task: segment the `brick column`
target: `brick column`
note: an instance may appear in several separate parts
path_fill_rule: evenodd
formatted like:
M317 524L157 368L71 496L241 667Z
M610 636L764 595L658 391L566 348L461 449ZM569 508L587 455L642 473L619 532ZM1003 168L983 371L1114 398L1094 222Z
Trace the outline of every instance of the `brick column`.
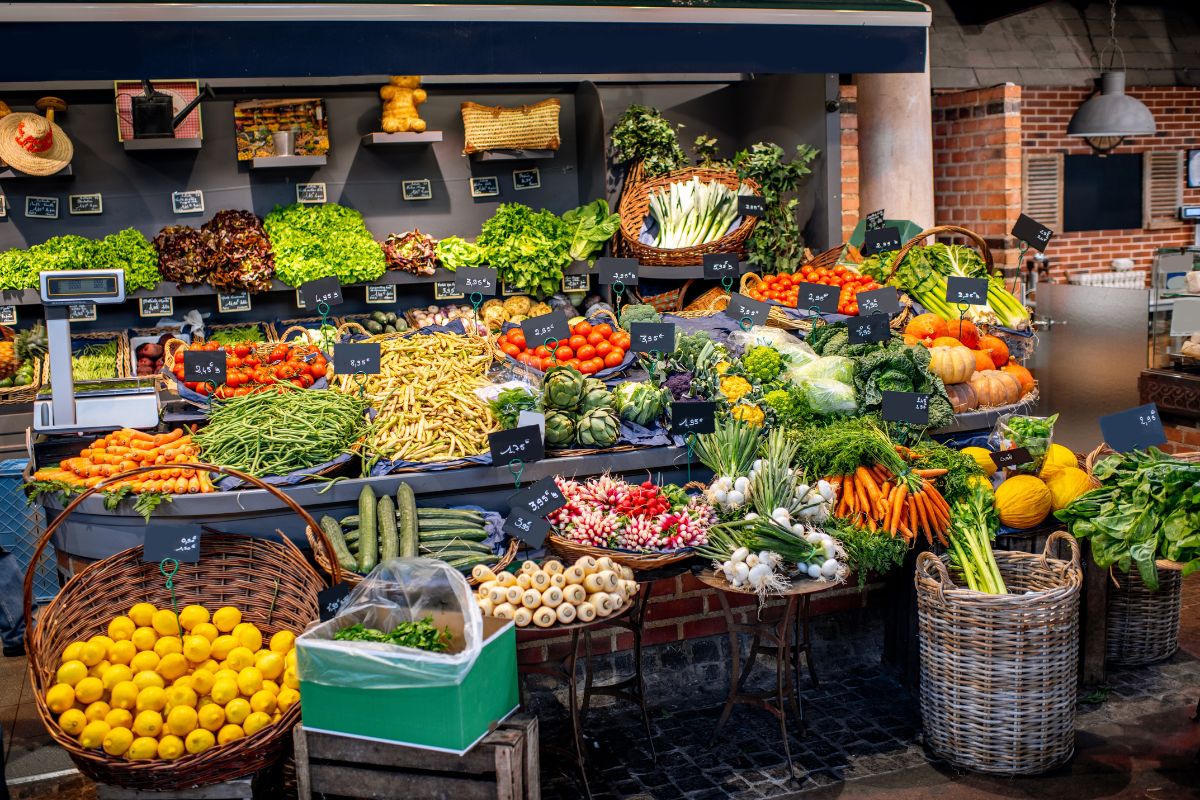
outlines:
M849 239L860 217L857 89L856 85L841 85L839 89L841 161L841 194L842 198L841 225L843 243Z

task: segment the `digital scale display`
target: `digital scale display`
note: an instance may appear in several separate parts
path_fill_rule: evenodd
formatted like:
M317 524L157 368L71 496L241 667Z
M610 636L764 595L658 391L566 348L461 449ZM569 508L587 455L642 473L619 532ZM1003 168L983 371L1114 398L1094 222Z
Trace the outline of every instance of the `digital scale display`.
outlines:
M46 299L73 299L81 297L116 297L121 293L117 278L113 276L90 276L86 277L46 277L45 295Z

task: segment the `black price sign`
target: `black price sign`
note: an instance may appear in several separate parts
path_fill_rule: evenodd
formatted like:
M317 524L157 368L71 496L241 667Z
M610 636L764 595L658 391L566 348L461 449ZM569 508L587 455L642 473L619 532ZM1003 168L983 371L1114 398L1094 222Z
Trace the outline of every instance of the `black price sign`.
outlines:
M738 195L738 215L760 217L764 215L766 211L765 199L761 196L745 195Z
M992 452L991 457L998 468L1014 467L1034 462L1034 458L1027 448L1021 447L1011 449Z
M470 183L470 188L471 196L476 198L485 197L498 196L500 192L499 178L495 176L488 176L486 177L472 177Z
M638 284L638 275L639 261L634 258L623 258L605 257L597 260L596 267L601 285L611 285L619 282L625 286L633 286Z
M561 285L564 292L587 292L590 288L590 274L573 275L571 274L564 274Z
M737 253L714 253L703 254L703 277L708 280L718 280L728 277L732 279L739 275L739 265Z
M929 395L925 393L889 391L882 391L882 418L886 421L902 422L919 425L927 425L929 421Z
M184 380L189 382L206 383L211 383L219 386L225 383L227 354L222 350L209 351L205 350L184 350Z
M177 215L185 214L202 213L205 211L203 190L188 190L190 191L173 192L171 196L173 213Z
M497 272L495 268L487 267L477 267L475 268L459 268L455 274L455 284L457 291L466 295L476 293L486 296L495 296L497 288Z
M365 288L365 302L368 304L390 304L395 303L397 298L396 287L394 284L368 284Z
M672 353L675 348L676 333L674 323L661 323L633 322L630 329L631 341L630 349L637 353L648 353L656 351L661 354Z
M7 325L17 325L17 307L14 305L2 305L0 308L0 324Z
M319 591L317 596L321 621L327 621L336 615L349 597L352 587L349 583L343 581L331 587Z
M848 322L849 344L859 344L889 341L891 337L890 318L885 314L870 314L850 318Z
M530 487L514 494L510 499L510 507L515 510L526 511L537 517L543 517L566 505L566 501L556 485L553 477L547 477L538 481Z
M879 209L866 215L865 220L865 231L872 231L884 228L885 216L885 209Z
M517 508L512 512L505 521L503 529L505 533L526 543L530 548L535 549L541 547L551 530L550 524L543 518L531 515Z
M457 280L441 281L434 283L434 298L437 300L443 300L460 299L465 297L464 293L457 289Z
M982 305L988 305L988 278L972 278L952 276L947 278L946 301L953 304Z
M98 215L103 213L103 203L101 194L95 193L96 194L69 195L69 213L72 215Z
M296 202L303 204L322 204L326 202L327 196L326 183L296 183Z
M768 302L755 300L739 293L731 293L729 301L724 314L741 324L748 319L750 325L765 325L772 305Z
M68 304L68 320L72 322L83 321L95 321L97 318L97 307L95 303L87 302Z
M873 230L867 230L864 235L864 244L862 250L863 255L870 255L881 252L899 250L902 244L898 227L888 226Z
M549 340L562 344L566 344L571 335L568 319L562 310L557 310L547 314L524 320L520 324L525 336L531 347L535 347Z
M537 188L541 188L540 177L540 171L535 167L519 170L514 170L512 174L513 180L513 185L515 190L524 190Z
M1025 214L1020 214L1010 233L1019 240L1043 253L1054 233L1054 231L1038 222Z
M148 298L139 298L139 317L169 316L173 314L173 298L169 297L152 297Z
M236 293L219 293L217 297L218 301L218 311L222 313L239 312L251 311L251 301L249 292L238 292Z
M25 204L25 218L48 219L59 219L59 198L52 197L27 196Z
M1099 421L1104 440L1116 452L1127 452L1133 450L1142 450L1165 443L1167 439L1156 404L1152 403L1101 417Z
M152 519L145 528L143 555L143 562L158 563L165 559L174 559L182 563L198 563L200 556L200 542L201 530L198 524L176 524Z
M873 314L893 315L901 311L898 293L895 288L889 286L861 293L856 296L860 314L864 315Z
M404 200L409 201L432 200L431 180L427 179L420 179L418 180L408 180L402 181L402 195Z
M528 425L489 434L489 442L493 464L499 466L507 465L514 460L525 462L535 462L541 460L544 456L543 434L539 425Z
M839 288L816 283L802 282L799 287L797 308L803 310L811 310L815 308L820 314L838 314L838 308L840 292Z
M366 343L341 343L335 344L333 350L335 373L343 375L350 375L359 374L374 375L380 373L381 345L377 341Z
M306 309L319 310L319 305L323 303L330 307L339 305L343 302L343 298L339 279L334 276L321 278L302 284L299 290L299 296Z
M715 429L715 417L716 403L706 401L681 401L671 403L671 428L674 433L683 434L693 433L697 434L712 433Z

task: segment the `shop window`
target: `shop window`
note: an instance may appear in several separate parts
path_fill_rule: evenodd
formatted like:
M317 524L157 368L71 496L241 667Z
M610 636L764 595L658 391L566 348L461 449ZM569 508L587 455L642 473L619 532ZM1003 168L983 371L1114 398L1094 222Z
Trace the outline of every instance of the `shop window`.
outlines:
M1063 228L1064 232L1083 231L1140 229L1144 227L1143 188L1143 154L1109 154L1105 155L1063 155Z
M1148 228L1174 227L1181 224L1178 218L1178 211L1183 202L1184 168L1184 153L1180 151L1151 151L1143 154L1144 162L1144 192L1143 227Z

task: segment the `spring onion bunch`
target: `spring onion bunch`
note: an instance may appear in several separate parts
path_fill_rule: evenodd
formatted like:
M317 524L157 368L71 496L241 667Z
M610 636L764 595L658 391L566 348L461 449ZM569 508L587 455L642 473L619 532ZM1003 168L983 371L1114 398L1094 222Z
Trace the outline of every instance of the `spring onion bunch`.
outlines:
M955 502L951 517L951 525L948 532L951 558L953 563L961 572L970 589L991 594L1007 594L1008 590L1001 575L991 547L991 538L998 525L991 497L986 490L975 486L966 499Z
M718 181L703 182L695 175L690 181L675 181L666 188L653 191L649 199L649 213L658 226L658 233L653 246L667 250L700 245L721 238L738 216L738 194L752 194L744 183L736 193Z

